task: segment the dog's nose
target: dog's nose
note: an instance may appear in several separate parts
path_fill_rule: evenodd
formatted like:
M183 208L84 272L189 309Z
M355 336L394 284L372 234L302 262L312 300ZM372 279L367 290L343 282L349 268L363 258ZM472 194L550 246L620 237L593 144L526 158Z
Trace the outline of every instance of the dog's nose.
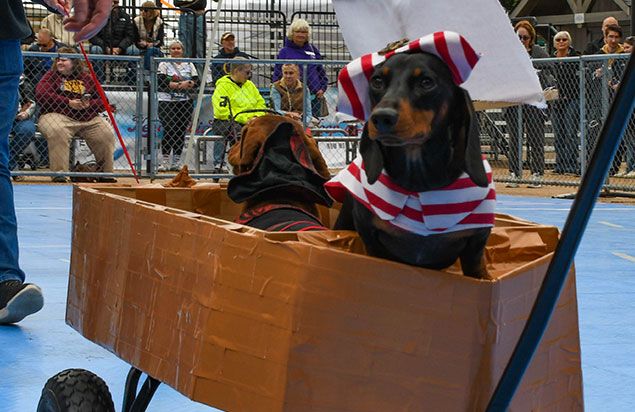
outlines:
M373 124L377 129L381 133L388 133L392 131L397 123L399 115L398 111L392 108L378 108L373 111L371 115L371 120Z

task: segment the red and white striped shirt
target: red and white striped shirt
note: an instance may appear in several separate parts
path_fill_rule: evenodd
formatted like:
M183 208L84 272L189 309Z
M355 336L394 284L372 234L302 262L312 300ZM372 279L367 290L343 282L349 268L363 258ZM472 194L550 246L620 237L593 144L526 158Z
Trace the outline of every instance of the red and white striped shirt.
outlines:
M337 110L363 120L368 118L372 110L369 95L369 80L376 66L397 54L404 53L429 53L435 55L445 62L451 72L455 84L460 85L467 80L480 57L464 37L457 33L449 31L442 31L433 33L411 41L405 45L381 55L377 52L364 55L348 63L340 72L338 76L338 101Z
M383 170L378 180L372 184L368 183L361 156L358 156L348 167L342 170L325 185L326 192L337 201L342 202L347 192L381 219L401 229L423 236L445 233L475 228L490 227L494 226L495 192L491 168L488 162L483 158L483 162L489 183L487 187L477 186L465 172L454 182L444 188L422 192L413 192L406 190L395 184Z

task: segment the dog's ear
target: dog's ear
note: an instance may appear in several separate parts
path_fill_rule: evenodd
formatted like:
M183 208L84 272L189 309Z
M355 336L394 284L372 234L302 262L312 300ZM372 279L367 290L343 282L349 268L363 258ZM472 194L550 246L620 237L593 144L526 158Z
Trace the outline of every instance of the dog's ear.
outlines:
M464 157L465 167L465 171L476 185L483 187L488 187L488 182L487 177L483 163L480 142L478 122L471 98L466 90L458 88L457 94L455 123L452 128L453 132L454 145L457 149L461 148L461 141L465 149Z
M383 168L383 157L379 143L371 139L368 135L368 125L365 123L362 134L360 145L360 153L364 162L364 167L368 182L371 184L375 183L379 177Z

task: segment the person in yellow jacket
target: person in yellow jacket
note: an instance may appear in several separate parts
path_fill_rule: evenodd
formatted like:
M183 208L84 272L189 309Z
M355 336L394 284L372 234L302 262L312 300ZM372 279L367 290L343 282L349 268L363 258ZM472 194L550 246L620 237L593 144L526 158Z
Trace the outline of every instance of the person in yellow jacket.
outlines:
M248 63L243 59L236 57L237 62L230 63L229 73L216 81L215 88L212 98L214 117L212 128L214 135L222 135L230 145L239 134L241 127L254 117L262 115L266 112L251 112L243 113L243 111L251 109L266 109L265 102L258 89L251 80L252 65ZM215 142L213 155L215 168L215 173L223 173L222 167L224 154L226 146L225 142Z

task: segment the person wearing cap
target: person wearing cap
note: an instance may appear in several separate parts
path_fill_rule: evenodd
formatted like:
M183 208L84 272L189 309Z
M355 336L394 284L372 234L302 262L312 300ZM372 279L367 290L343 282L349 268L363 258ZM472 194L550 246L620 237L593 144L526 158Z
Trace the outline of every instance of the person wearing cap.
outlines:
M238 56L246 58L250 58L250 55L240 50L236 45L236 37L234 33L230 32L225 32L220 36L221 47L218 54L214 56L214 59L232 59ZM212 66L212 72L213 80L215 81L228 73L225 69L227 63L214 63Z

